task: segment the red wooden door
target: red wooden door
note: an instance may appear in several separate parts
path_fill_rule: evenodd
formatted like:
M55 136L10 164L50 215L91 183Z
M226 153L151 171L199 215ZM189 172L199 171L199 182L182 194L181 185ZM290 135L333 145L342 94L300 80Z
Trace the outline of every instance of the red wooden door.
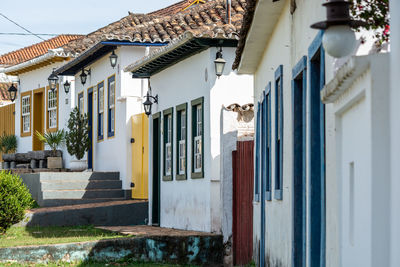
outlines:
M239 141L237 144L237 150L233 152L232 156L233 172L233 249L234 265L244 265L250 263L252 258L253 236L253 208L252 204L253 198L253 175L254 171L253 160L253 155L254 141Z

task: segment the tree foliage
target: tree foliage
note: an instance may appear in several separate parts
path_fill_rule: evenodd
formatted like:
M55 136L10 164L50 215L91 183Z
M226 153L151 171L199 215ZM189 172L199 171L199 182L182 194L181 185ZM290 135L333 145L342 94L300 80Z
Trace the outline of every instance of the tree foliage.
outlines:
M76 106L73 111L70 113L70 117L68 121L68 130L69 130L66 134L66 144L69 154L73 155L79 160L83 158L85 153L90 149L89 135L88 116L85 114L80 114L79 110Z
M353 18L367 22L368 24L365 29L374 31L378 42L381 44L389 41L390 34L389 15L389 0L353 0L353 4L351 7L351 13Z

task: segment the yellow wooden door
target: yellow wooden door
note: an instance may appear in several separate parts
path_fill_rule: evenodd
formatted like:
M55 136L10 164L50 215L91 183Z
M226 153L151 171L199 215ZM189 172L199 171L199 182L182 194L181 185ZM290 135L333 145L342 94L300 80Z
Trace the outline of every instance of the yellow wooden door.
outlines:
M13 103L14 104L9 104L5 106L0 107L0 136L3 135L8 135L15 134L15 104ZM0 151L0 163L2 160L2 155Z
M149 154L148 135L148 118L144 113L142 114L135 115L131 117L132 123L132 136L133 140L132 145L132 181L133 185L132 192L132 198L137 199L148 199L148 158Z

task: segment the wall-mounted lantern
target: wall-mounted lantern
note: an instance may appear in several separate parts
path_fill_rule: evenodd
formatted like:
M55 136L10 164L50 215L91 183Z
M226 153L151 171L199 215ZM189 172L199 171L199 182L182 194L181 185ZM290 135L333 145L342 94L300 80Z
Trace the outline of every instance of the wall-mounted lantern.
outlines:
M56 88L59 78L55 73L55 69L54 68L51 74L48 78L49 86L53 93Z
M80 77L82 85L84 85L85 84L87 80L87 76L90 75L91 75L91 69L87 70L86 71L83 67L82 69L82 73L81 71Z
M152 106L154 103L158 103L158 95L155 96L155 97L151 95L151 92L150 79L148 79L148 91L146 95L146 99L144 103L143 104L146 116L150 116L152 112Z
M113 67L111 68L115 68L115 67L117 63L118 56L116 55L114 50L113 50L111 55L109 57L111 66Z
M15 84L11 84L10 88L8 90L10 99L13 103L15 101L17 94L17 88L13 85Z
M68 82L68 80L66 80L66 82L63 84L65 93L68 94L69 93L71 84Z
M215 71L218 78L223 74L224 69L226 62L223 58L222 51L222 46L219 51L216 54L216 59L214 60L215 66Z
M323 4L327 9L327 20L315 23L310 28L325 30L322 42L325 49L330 56L337 58L344 57L350 55L354 51L356 44L356 37L352 28L357 28L368 24L362 21L353 20L350 16L350 2L342 0L331 0L328 2Z

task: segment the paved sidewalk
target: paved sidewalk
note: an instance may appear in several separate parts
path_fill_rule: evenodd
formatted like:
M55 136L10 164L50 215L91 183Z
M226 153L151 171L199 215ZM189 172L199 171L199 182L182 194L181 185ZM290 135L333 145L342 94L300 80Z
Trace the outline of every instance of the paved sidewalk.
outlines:
M142 225L137 226L101 226L96 228L110 231L119 233L123 235L146 236L168 236L172 237L187 236L219 236L216 234L206 232L194 231L174 229Z

